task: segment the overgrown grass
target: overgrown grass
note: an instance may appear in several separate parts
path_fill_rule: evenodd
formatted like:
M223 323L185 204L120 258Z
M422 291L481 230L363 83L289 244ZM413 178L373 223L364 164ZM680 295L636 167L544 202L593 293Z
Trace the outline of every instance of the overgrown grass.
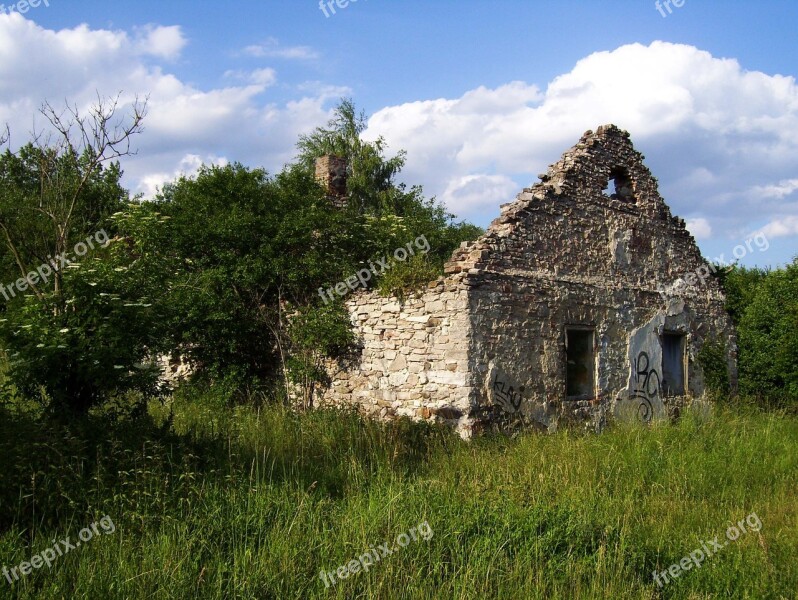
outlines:
M60 540L108 514L117 531L99 536L12 585L0 577L0 598L32 598L795 598L798 584L798 421L795 417L724 406L709 420L688 415L677 424L644 429L615 429L599 436L568 433L461 441L445 429L404 422L382 425L346 413L321 411L299 415L276 408L227 410L203 404L175 406L173 422L155 406L152 420L116 423L99 419L73 425L47 425L16 415L0 415L0 454L4 470L0 486L0 566L15 566ZM651 575L673 564L754 511L762 521L761 532L749 532L660 590ZM420 539L328 589L318 574L332 570L427 521L435 535L428 541Z

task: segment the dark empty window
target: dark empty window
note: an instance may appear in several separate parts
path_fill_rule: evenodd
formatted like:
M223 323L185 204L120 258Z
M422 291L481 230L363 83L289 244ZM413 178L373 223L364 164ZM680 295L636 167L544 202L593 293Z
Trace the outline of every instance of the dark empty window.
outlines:
M566 335L566 355L567 359L566 376L566 393L568 398L592 398L594 394L594 371L595 359L594 352L593 331L585 330L567 330Z
M665 396L677 396L685 394L685 338L684 334L668 333L662 334L662 378L661 387Z
M611 198L627 202L635 202L633 186L626 167L616 167L611 170L607 187L605 191Z

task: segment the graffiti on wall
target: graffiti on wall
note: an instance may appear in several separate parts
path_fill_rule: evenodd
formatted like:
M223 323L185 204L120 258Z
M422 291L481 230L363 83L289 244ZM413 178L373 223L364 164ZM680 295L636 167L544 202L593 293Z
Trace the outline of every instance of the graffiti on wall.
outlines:
M490 385L491 392L495 403L502 407L506 411L510 413L514 413L518 411L523 400L522 395L526 387L522 386L517 386L512 384L508 377L497 369L495 369Z
M536 398L535 389L528 384L520 385L518 379L505 373L501 368L491 362L488 366L488 371L484 380L484 391L489 400L489 406L501 412L507 425L513 427L520 425L533 428L539 431L556 431L558 406L556 402L549 402L544 398Z
M663 399L663 353L660 338L665 326L666 316L665 312L658 312L650 320L631 332L627 351L628 379L625 387L618 392L613 402L612 410L614 418L623 422L647 425L655 421L668 419L668 411ZM671 326L677 325L672 318Z
M654 409L653 404L658 398L660 390L660 375L651 363L649 356L645 351L641 351L634 361L633 368L633 372L635 376L635 386L630 396L632 400L638 404L637 413L641 422L646 423L650 423L654 414Z

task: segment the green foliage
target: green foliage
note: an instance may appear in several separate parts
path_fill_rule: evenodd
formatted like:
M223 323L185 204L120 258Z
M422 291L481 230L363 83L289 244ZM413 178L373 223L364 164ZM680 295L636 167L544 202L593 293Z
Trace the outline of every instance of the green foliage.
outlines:
M0 311L0 341L8 358L8 375L17 390L30 397L45 397L54 414L85 413L91 406L117 393L135 389L152 392L154 375L142 362L154 344L151 334L151 314L145 314L148 278L138 268L138 278L118 274L128 269L131 251L104 250L98 247L108 241L107 227L115 234L110 216L123 208L128 193L120 186L121 171L117 159L130 153L130 137L138 132L146 107L134 102L129 120L115 116L118 99L100 100L84 115L71 106L60 112L45 103L41 111L54 131L41 146L40 139L0 156L0 276L5 279L0 284L16 282L12 289L0 288L5 300Z
M754 395L775 397L780 396L792 402L798 402L798 304L798 260L784 269L770 272L758 287L742 316L738 327L739 339L739 355L742 392Z
M15 281L62 252L70 249L103 226L107 217L122 206L128 194L120 185L121 171L118 163L112 163L105 168L102 164L93 165L94 157L89 149L77 156L75 149L41 148L29 143L13 153L9 149L0 156L0 229L3 233L0 248L0 275L3 283Z
M727 349L724 343L714 339L710 339L705 341L697 356L697 360L703 371L705 380L706 389L715 396L721 398L727 396L730 392L730 381L727 360Z
M431 246L424 260L416 259L410 264L397 267L382 276L388 280L379 284L383 292L403 295L443 273L443 265L461 242L474 240L484 232L480 227L463 222L457 222L442 204L433 199L424 199L422 187L414 186L408 190L404 184L397 184L395 180L405 163L405 153L401 151L391 158L385 158L386 145L382 137L370 142L362 140L361 135L367 126L364 113L358 114L351 100L344 99L336 108L334 116L326 128L320 127L309 135L301 136L297 146L299 151L298 166L310 175L314 172L315 159L323 155L332 154L346 158L348 166L347 186L349 201L348 213L352 222L362 222L365 231L361 241L371 260L381 257L423 235Z
M234 164L221 167L203 167L195 178L182 178L166 188L156 207L169 219L156 242L161 264L172 264L172 273L161 301L171 318L162 331L172 349L200 368L212 380L236 378L241 386L247 386L254 377L264 381L275 376L291 348L283 346L289 306L305 306L319 298L317 292L330 276L353 272L358 254L357 236L344 214L330 210L314 181L297 169L289 169L272 179L262 172Z
M299 152L298 164L310 174L315 170L315 158L329 154L345 157L348 163L347 189L350 207L355 213L362 212L403 216L405 208L413 209L420 193L415 189L407 194L404 187L395 185L393 180L405 164L405 154L404 150L392 158L384 158L386 144L381 137L371 143L360 138L367 125L364 113L358 114L352 100L344 99L336 108L334 116L326 128L320 127L310 134L301 136L297 144Z
M761 402L776 405L798 402L798 338L795 334L798 329L798 257L792 264L778 270L748 269L735 266L725 274L722 281L727 298L728 308L736 324L738 335L738 349L739 387L741 393L759 398Z
M385 156L386 144L382 137L372 141L364 141L361 137L367 126L365 115L357 112L351 100L344 99L335 109L333 118L326 127L320 127L310 134L301 136L298 143L297 167L313 177L316 157L331 154L346 158L348 166L347 188L350 218L363 214L379 219L400 219L406 236L400 239L374 238L380 250L387 251L403 245L420 235L425 235L432 246L431 252L442 264L462 241L472 240L482 234L482 229L467 223L454 221L454 216L440 203L433 199L424 199L422 187L414 186L408 190L406 186L395 181L405 163L406 152L402 151L390 158Z
M107 243L105 249L98 246L68 266L63 274L63 288L58 292L49 289L40 297L29 295L8 305L0 325L0 335L7 346L9 376L19 390L30 398L43 388L50 400L49 409L55 415L64 416L72 412L85 413L94 405L114 396L134 389L146 395L156 395L158 370L151 362L152 354L161 344L160 325L165 321L153 299L159 295L162 281L154 278L141 247L131 247L125 239L117 238ZM134 206L129 211L145 220L157 220L155 215L140 215L144 210ZM126 230L133 218L126 221L119 212L117 218L121 231Z
M115 231L128 230L133 219L123 222L123 211L106 220L102 229L81 239L90 241L92 248L81 257L70 251L70 264L60 271L60 285L41 283L38 294L20 294L5 305L0 324L0 336L8 356L8 374L18 390L28 397L38 396L43 389L50 413L61 417L73 412L84 413L92 406L115 395L134 389L150 396L158 392L156 384L157 370L150 363L152 352L159 347L161 320L151 298L157 295L162 279L157 279L142 251L129 238L109 240L105 228ZM142 221L157 221L156 214L139 215ZM115 201L104 208L124 208ZM139 213L146 212L134 205L128 210ZM117 188L105 181L103 187ZM117 180L121 173L116 170L113 175ZM89 188L92 193L107 193ZM92 228L104 223L92 223Z
M736 326L739 324L747 308L752 302L760 286L768 276L769 270L743 267L735 265L728 268L719 267L716 271L726 296L726 307Z
M378 288L381 294L388 296L396 296L403 300L408 293L421 291L429 282L437 278L440 273L438 265L434 264L426 254L415 254L406 261L394 263L392 267L381 277Z
M344 356L356 341L348 315L340 301L316 306L312 305L298 308L290 317L286 337L289 343L290 358L287 362L287 374L290 381L300 386L303 393L303 402L306 407L312 403L314 386L318 383L327 383L327 376L323 368L325 358Z

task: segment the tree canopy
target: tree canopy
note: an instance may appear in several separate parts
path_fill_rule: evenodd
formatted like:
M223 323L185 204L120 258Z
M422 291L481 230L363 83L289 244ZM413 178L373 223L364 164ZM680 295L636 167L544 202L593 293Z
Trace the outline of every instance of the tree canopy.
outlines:
M168 391L158 384L158 356L179 355L194 366L197 378L227 387L233 396L255 389L277 396L298 385L310 403L313 387L324 380L323 360L346 353L354 340L341 299L323 300L317 290L334 286L374 261L423 236L429 250L367 282L398 294L440 275L443 263L463 240L477 236L481 229L455 220L437 200L425 198L420 187L407 188L396 180L404 163L404 152L388 158L384 140L363 141L365 119L344 99L327 126L299 139L297 160L275 175L236 163L223 166L203 166L196 175L179 177L152 200L130 199L119 183L122 172L118 164L98 159L102 149L73 143L69 128L64 128L65 143L52 147L29 146L0 158L3 191L0 219L12 241L0 255L3 273L25 273L51 252L63 252L100 228L111 236L59 272L59 282L4 302L0 336L8 354L10 380L28 395L42 392L54 411L83 411L115 395L135 390L143 400ZM24 209L34 205L45 158L79 183L79 193L59 195L70 199L68 226L56 227L41 211ZM329 152L345 157L349 166L347 206L336 210L315 178L315 158ZM126 133L134 134L143 115L136 109ZM99 118L92 125L101 132L109 121ZM26 256L22 266L15 264L15 252ZM62 175L65 190L78 189ZM57 246L51 242L63 230Z

